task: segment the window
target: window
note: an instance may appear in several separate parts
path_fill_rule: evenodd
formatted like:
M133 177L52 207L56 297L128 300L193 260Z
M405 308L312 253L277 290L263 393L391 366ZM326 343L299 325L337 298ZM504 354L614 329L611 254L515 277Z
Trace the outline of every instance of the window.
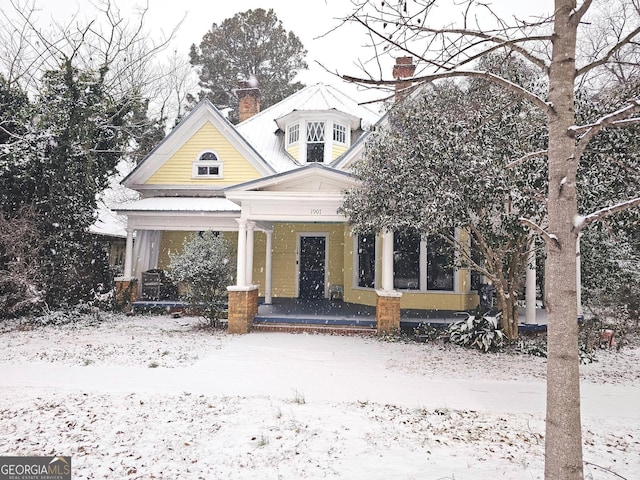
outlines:
M440 237L434 236L424 240L416 230L407 231L394 233L394 288L404 290L437 291L454 291L454 248L450 243Z
M357 240L357 258L358 264L357 271L358 273L357 286L368 288L375 288L375 235L371 234L367 235L358 235Z
M394 288L399 289L420 290L420 235L414 230L394 233Z
M288 131L287 142L288 145L296 143L299 141L299 124L295 124L288 127Z
M453 269L454 255L453 246L443 238L439 237L428 238L427 247L427 290L434 290L450 291L454 290L454 267Z
M307 125L307 136L306 140L307 144L307 154L306 161L310 163L313 162L324 162L324 149L325 133L324 135L325 126L324 122L309 122Z
M339 143L346 144L346 126L340 124L334 123L333 126L333 141Z
M222 178L222 164L215 153L211 151L207 151L200 154L197 160L193 164L192 176L195 178L203 177L210 178Z

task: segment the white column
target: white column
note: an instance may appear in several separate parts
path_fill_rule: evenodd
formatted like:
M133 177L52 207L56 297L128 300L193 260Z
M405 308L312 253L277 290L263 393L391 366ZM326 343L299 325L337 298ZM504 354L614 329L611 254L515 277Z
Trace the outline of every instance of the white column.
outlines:
M526 281L525 304L525 324L537 324L536 315L536 263L535 242L535 238L532 234L530 238L527 267L526 270Z
M577 307L578 315L583 317L583 312L581 298L581 253L580 244L582 233L581 231L578 235L576 242L576 287Z
M246 266L247 250L246 245L247 241L246 224L247 223L245 219L237 219L239 226L238 232L237 272L237 286L242 287L246 286Z
M394 291L394 285L393 278L394 274L393 270L394 258L394 236L393 232L387 231L382 233L382 291Z
M273 231L268 230L265 232L266 236L265 275L265 293L264 291L265 299L265 304L272 304L272 241Z
M246 275L245 279L246 285L253 285L253 269L254 247L254 234L255 222L251 221L247 221L247 230L246 234L247 238L246 245Z
M127 232L125 252L124 277L128 280L132 278L133 272L133 229L127 228Z

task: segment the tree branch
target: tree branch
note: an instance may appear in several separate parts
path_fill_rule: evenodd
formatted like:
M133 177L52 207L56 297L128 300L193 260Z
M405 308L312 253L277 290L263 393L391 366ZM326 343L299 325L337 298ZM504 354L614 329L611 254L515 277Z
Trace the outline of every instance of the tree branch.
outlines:
M640 34L640 25L636 29L631 32L624 38L613 46L603 57L596 61L590 63L584 66L576 71L576 77L581 76L590 71L609 62L612 56L624 46L632 42L634 38ZM586 4L590 3L590 0L585 0L582 7Z
M526 162L530 159L538 157L545 156L548 154L547 150L542 150L534 152L525 155L507 164L505 168L512 168Z
M560 250L561 246L557 238L554 234L550 234L541 227L535 223L528 219L520 217L519 222L524 225L529 227L529 228L537 233L544 239L547 244L551 244Z
M628 116L633 115L638 112L640 112L640 98L639 98L632 101L627 105L613 113L603 116L587 128L585 132L579 140L576 147L574 158L580 159L586 149L588 144L593 137L602 130L620 121L628 120ZM570 131L575 131L577 130L571 127Z
M497 84L529 101L540 108L547 114L553 107L543 99L526 89L497 75L484 71L464 70L462 71L455 71L439 73L414 77L411 81L419 83L425 83L440 79L461 77L478 78L484 79L493 83ZM398 82L395 80L380 80L359 78L347 75L343 75L341 78L346 81L366 85L393 85Z
M618 212L635 207L640 205L640 197L636 197L636 198L608 207L598 210L584 217L578 216L574 222L574 226L577 231L580 231L595 222L603 219Z

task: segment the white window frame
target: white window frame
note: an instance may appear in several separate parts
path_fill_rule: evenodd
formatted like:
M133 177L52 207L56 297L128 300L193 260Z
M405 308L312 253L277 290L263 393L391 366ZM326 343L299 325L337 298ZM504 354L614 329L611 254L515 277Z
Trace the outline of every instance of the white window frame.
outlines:
M300 124L298 123L288 125L287 130L287 146L299 143L300 139Z
M223 162L219 160L219 155L215 151L208 149L200 152L196 157L192 164L192 179L218 179L223 178ZM200 174L198 171L200 167L206 167L208 172L210 167L215 167L219 170L217 174ZM202 156L209 153L215 155L217 160L201 160Z
M347 131L348 129L346 125L337 122L333 122L333 129L332 138L333 142L342 145L347 145L348 136ZM342 138L337 138L337 136Z

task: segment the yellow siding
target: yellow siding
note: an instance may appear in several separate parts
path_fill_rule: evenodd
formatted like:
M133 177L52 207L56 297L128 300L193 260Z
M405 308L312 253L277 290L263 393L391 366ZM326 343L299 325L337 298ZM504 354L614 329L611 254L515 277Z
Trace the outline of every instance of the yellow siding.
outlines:
M165 270L168 270L170 263L170 255L175 254L182 252L184 240L192 238L195 232L175 231L163 231L160 246L160 251L158 259L158 268Z
M233 184L260 178L260 174L212 124L208 122L191 138L148 179L147 184L183 185L200 185ZM193 163L199 154L206 150L211 150L216 153L223 166L223 178L209 179L192 179Z
M335 160L347 150L347 147L342 145L336 145L334 144L332 148L332 153L331 151L332 156L332 160Z
M285 297L294 298L297 294L296 288L297 284L297 245L298 233L310 232L327 234L328 262L328 285L344 285L343 256L343 224L276 224L274 229L273 238L272 273L272 292L274 297ZM256 279L265 277L260 271L261 265L256 265L254 260L254 283ZM264 245L258 247L264 251ZM262 255L258 250L258 254Z
M286 151L295 159L299 161L300 161L300 154L299 143L294 143L296 144L292 144L287 147L286 146Z

